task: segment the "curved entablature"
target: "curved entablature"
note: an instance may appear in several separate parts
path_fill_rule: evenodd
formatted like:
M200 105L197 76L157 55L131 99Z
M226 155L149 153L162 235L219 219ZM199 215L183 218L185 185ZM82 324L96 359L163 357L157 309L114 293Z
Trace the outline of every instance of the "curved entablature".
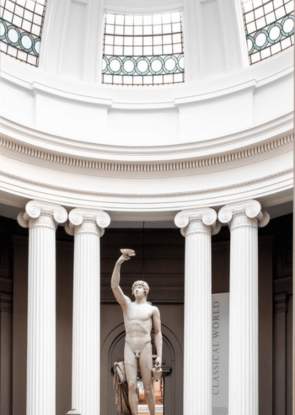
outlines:
M160 171L143 175L138 172L114 174L105 174L100 171L83 169L83 164L77 167L62 165L53 169L50 162L39 161L16 153L12 154L6 151L1 151L0 176L0 191L2 203L12 206L22 207L25 200L36 199L61 204L66 207L97 208L112 212L112 217L118 220L129 220L134 221L142 219L157 220L173 217L173 212L185 209L204 207L216 207L237 201L253 198L260 200L266 206L273 206L292 201L293 185L293 159L292 144L272 152L253 156L248 160L237 160L227 163L222 170L216 171L212 169L196 169L174 172Z
M36 66L38 66L43 26L47 0L2 0L0 7L0 51L21 61Z
M272 206L292 200L293 177L293 147L294 137L291 133L246 146L236 151L226 151L226 145L222 154L217 154L206 157L188 158L169 160L156 160L156 150L152 155L153 161L146 161L144 155L139 156L139 149L134 149L134 161L119 161L123 157L117 153L118 160L94 159L89 148L88 156L77 148L75 156L66 155L47 142L47 149L21 143L20 139L12 140L4 137L0 138L0 192L4 201L15 206L21 206L26 199L36 199L49 201L67 206L100 208L117 213L118 220L137 220L148 214L151 220L159 220L171 217L173 212L194 207L219 206L236 201L252 198L262 200L265 206Z

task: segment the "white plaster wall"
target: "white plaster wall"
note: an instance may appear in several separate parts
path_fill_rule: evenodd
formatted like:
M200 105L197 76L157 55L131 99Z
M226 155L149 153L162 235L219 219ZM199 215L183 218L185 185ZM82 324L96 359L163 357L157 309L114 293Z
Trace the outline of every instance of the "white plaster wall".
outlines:
M242 73L240 77L232 77L197 83L180 87L155 87L157 90L140 92L124 88L118 89L61 80L47 75L42 80L42 73L35 69L24 73L20 81L18 72L15 77L9 68L18 66L8 58L2 59L2 70L0 74L0 115L12 121L29 126L45 133L54 134L80 141L89 141L110 145L140 146L163 145L192 142L209 138L214 138L245 130L252 127L272 120L292 111L293 104L292 91L292 68L290 64L291 50L286 50L280 58L282 68L279 72L275 64L275 72L272 71L272 62L264 62L258 65L265 65L264 71L252 69ZM37 78L33 81L35 73ZM234 83L230 84L232 78Z

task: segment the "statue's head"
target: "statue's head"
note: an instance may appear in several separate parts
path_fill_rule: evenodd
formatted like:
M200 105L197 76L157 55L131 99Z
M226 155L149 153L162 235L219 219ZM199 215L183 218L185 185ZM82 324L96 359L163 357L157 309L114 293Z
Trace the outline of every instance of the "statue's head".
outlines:
M147 282L140 280L136 281L135 281L132 286L132 293L135 298L140 298L144 296L147 297L149 293L150 289L150 288Z

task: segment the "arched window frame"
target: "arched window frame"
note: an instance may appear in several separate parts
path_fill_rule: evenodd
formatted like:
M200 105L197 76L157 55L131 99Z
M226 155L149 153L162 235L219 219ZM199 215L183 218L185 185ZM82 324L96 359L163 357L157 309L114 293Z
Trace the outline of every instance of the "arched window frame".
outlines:
M132 15L111 13L109 12L105 13L104 26L104 33L102 65L102 83L114 85L124 85L135 86L172 84L184 82L184 57L183 34L183 19L181 10L159 14L147 15Z
M42 32L47 4L47 0L2 0L0 8L0 51L21 61L37 67L39 63L39 57L41 44Z
M294 44L294 4L293 0L242 0L243 13L250 65L270 57L290 47Z

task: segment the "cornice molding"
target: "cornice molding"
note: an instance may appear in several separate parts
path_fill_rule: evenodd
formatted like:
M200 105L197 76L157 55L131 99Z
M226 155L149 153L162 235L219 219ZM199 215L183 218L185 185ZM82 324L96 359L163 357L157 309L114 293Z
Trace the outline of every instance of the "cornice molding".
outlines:
M106 160L100 160L66 155L56 152L41 149L37 147L19 142L4 135L0 135L0 146L7 151L33 159L39 160L64 167L95 170L101 170L105 172L118 173L153 173L201 169L219 166L237 161L246 160L264 154L269 153L290 145L294 142L294 135L291 131L281 136L264 141L255 145L210 156L175 160L153 161L144 161L134 162L130 161Z

